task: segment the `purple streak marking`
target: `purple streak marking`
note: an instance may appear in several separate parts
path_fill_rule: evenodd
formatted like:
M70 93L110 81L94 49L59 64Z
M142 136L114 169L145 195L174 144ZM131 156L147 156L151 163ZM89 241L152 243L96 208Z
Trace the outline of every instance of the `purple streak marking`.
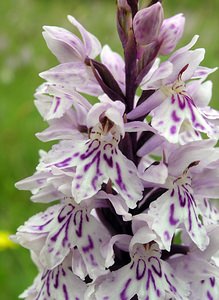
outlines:
M53 164L57 167L65 167L69 165L68 163L73 159L70 157L68 158L67 158L64 160L58 163Z
M210 283L213 288L215 285L215 277L211 277L210 279Z
M91 261L92 266L93 266L97 267L98 265L96 262L94 257L92 253L91 252L89 256Z
M46 285L47 295L50 297L51 296L50 291L50 279L51 271L49 271L46 279Z
M192 120L192 122L195 122L196 119L195 114L193 108L193 107L196 108L194 104L192 99L188 97L186 97L187 103L191 114Z
M175 102L174 94L173 96L172 94L171 100L171 104L174 104Z
M78 237L80 237L82 236L82 228L83 218L83 214L82 210L79 210L75 213L74 218L74 225L77 225L78 221L77 223L77 217L78 213L80 214L79 219L79 220L78 229L77 227L75 231Z
M57 289L59 285L59 270L58 268L56 275L55 274L55 279L54 288Z
M56 105L54 109L53 113L57 113L56 112L61 102L61 98L59 97L54 98L56 99Z
M207 296L209 300L214 300L214 299L209 291L207 291Z
M179 221L179 219L175 219L174 217L174 213L175 205L172 203L170 206L170 212L169 221L172 226L175 226Z
M107 156L104 152L103 157L103 158L106 162L110 168L113 168L113 160L111 156L109 157L107 157Z
M184 110L186 105L185 96L180 96L182 95L177 94L177 98L179 107L181 110Z
M94 246L93 241L90 235L88 235L88 245L83 247L82 248L82 249L84 253L88 252L93 249L94 249Z
M42 225L37 226L39 225L33 225L31 226L34 230L37 229L40 231L43 230L44 226L45 228L46 226L47 225L53 221L53 218L47 221L47 222Z
M166 280L166 281L168 284L170 288L170 292L171 291L174 293L176 293L177 290L176 289L169 280L166 274L164 275Z
M97 173L100 173L99 168L100 161L100 157L101 151L98 151L91 161L87 164L84 166L84 172L87 172L90 167L96 162L94 161L97 161L96 164Z
M90 144L89 144L87 149L85 153L83 153L80 157L81 160L84 160L91 156L99 147L100 145L100 141L98 141L98 143L99 144L95 147L90 151L89 151L95 141L97 141L97 140L92 141Z
M141 280L144 276L146 271L146 264L144 260L143 259L139 259L137 263L136 274L136 278L137 280Z
M123 300L129 300L126 295L126 292L132 280L130 277L125 284L124 288L120 294L120 299Z
M150 269L148 269L148 274L146 286L146 290L148 290L150 287L150 282L151 280L155 291L157 290L155 280L152 273Z
M170 194L171 197L173 197L175 192L173 188Z
M68 300L69 300L69 297L66 285L64 283L62 287L63 289L64 296L65 298L63 299Z
M162 277L162 273L161 264L158 258L154 256L152 256L147 260L152 264L151 266L154 272L160 277ZM156 268L152 261L155 261L153 262L157 263L157 264Z
M184 194L184 197L182 196L181 191L179 185L178 188L178 197L180 204L181 207L184 207L186 203L186 199Z
M126 187L123 181L122 182L121 170L119 165L116 161L116 167L118 178L114 181L117 183L121 190L122 190L126 191Z

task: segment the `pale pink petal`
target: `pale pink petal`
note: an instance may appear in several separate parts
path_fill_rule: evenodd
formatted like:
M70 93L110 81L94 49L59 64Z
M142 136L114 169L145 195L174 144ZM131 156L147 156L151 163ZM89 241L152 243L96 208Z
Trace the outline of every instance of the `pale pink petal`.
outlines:
M199 107L204 108L208 105L212 97L212 81L207 81L203 83L202 83L198 81L194 81L187 85L187 87L188 94L190 94L191 95L195 105Z
M137 132L148 131L156 133L156 132L148 123L144 122L136 121L132 121L134 122L129 122L124 124L125 130L127 132Z
M217 141L208 139L204 140L203 140L192 142L177 148L171 153L168 160L171 162L168 167L169 173L173 176L180 176L188 166L192 163L196 161L200 161L197 167L201 166L201 170L205 167L210 163L217 160L218 156L217 150L216 152L214 148L213 148L216 142Z
M219 184L218 186L219 178L219 170L217 169L204 169L202 172L196 175L194 173L193 178L193 187L195 191L196 194L201 196L203 197L207 197L217 199L219 198Z
M87 275L87 273L86 266L80 253L78 250L79 249L72 249L71 254L72 252L72 270L74 274L83 280L85 280L85 278Z
M131 120L136 119L142 116L146 115L152 110L156 107L160 105L166 98L166 94L165 96L164 93L159 90L158 90L152 94L148 99L141 104L139 105L130 112L127 114L127 118Z
M181 48L176 51L171 55L171 59L173 59L174 60L177 56L182 54L182 53L186 52L193 47L196 43L199 37L198 35L195 35L189 43L185 46Z
M99 196L100 194L104 197L103 198L109 199L109 200L111 203L117 214L122 216L124 221L130 221L132 219L132 215L128 212L129 210L129 208L123 198L119 195L114 195L105 193L102 191L100 191Z
M212 73L218 70L218 68L217 67L213 68L204 67L202 66L198 66L194 73L192 77L192 79L201 79L201 83L202 82Z
M46 42L48 47L61 63L71 62L76 61L82 61L84 54L83 44L82 43L79 38L67 30L63 28L52 26L45 26L42 28L46 31L43 32L43 36Z
M148 81L147 76L142 80L141 84L141 88L144 90L151 90L160 88L162 85L162 80L168 77L173 71L173 65L171 62L167 61L166 62L162 62L158 68L156 69Z
M157 134L155 135L154 135L138 150L137 155L140 157L142 157L149 154L153 151L157 149L160 146L166 141L163 137Z
M80 62L67 62L69 63L64 63L50 69L39 74L42 78L48 81L56 84L65 85L73 87L77 87L79 86L86 85L86 81L87 81L89 77L86 69L88 68L86 65Z
M77 115L75 111L71 109L62 117L51 120L50 120L48 128L41 132L36 134L37 138L41 140L42 141L47 141L65 139L78 139L83 138L83 136L81 132L80 132L78 128L80 127L78 123L77 122ZM83 119L78 119L81 120Z
M189 80L192 76L202 60L204 59L205 51L204 49L197 49L195 50L191 50L178 55L179 56L170 57L169 61L173 64L173 71L166 81L166 83L171 83L176 80L181 70L187 65L188 65L184 72L182 74L182 80L185 81Z
M108 268L113 265L115 261L114 262L115 255L113 246L116 245L121 249L125 251L128 251L129 247L130 239L131 241L131 236L123 234L120 234L113 236L106 244L101 247L101 252L105 258L105 264L106 268Z
M155 184L163 184L165 183L168 176L168 170L167 166L163 163L162 162L156 165L150 165L144 172L139 175L141 179L145 181L150 182L154 185Z
M92 34L85 29L74 17L70 16L68 16L68 20L78 29L82 37L84 44L85 49L84 51L86 56L91 57L89 58L94 58L100 53L101 49L101 45L97 38Z

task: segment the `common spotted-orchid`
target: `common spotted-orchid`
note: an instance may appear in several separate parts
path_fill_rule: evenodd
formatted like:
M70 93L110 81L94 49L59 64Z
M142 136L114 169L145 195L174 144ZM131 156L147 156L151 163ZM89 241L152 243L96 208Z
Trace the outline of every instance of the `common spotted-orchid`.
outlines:
M218 178L219 152L216 146L219 132L219 112L209 106L212 93L212 82L206 79L215 69L200 66L205 54L204 49L192 49L199 36L194 37L188 45L175 50L184 30L185 18L182 13L165 19L161 0L142 6L138 0L117 0L117 27L125 58L106 45L102 47L98 39L89 32L74 18L69 15L68 20L79 30L80 37L63 28L45 25L43 35L49 48L59 61L59 65L39 75L46 80L35 92L35 104L43 119L48 122L48 128L36 135L42 141L56 141L49 152L41 151L35 174L16 183L17 188L32 191L32 202L55 203L42 212L35 215L19 227L12 239L29 250L39 272L33 284L20 297L27 300L175 300L217 300L219 296L218 242L219 220L216 200L219 196ZM86 94L95 99L91 104L86 98ZM165 60L159 56L170 56Z

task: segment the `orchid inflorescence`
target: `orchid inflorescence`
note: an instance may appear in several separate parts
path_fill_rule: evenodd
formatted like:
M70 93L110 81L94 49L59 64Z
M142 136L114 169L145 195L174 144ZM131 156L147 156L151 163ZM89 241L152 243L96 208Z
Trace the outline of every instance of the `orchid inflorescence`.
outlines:
M45 25L43 35L49 48L59 61L59 65L39 75L46 80L36 91L35 104L44 120L48 122L48 128L36 136L42 141L60 140L48 152L40 151L40 161L33 176L16 183L17 188L32 191L31 201L44 203L57 202L44 211L35 215L18 228L16 235L12 239L31 251L32 258L40 271L34 282L20 297L29 300L83 300L128 300L133 299L146 300L169 299L184 300L219 300L219 239L219 215L212 199L219 198L219 152L216 145L219 134L219 112L209 106L212 92L212 82L205 78L217 69L200 66L205 54L204 48L192 50L199 36L194 36L189 44L177 50L176 46L183 34L185 19L182 13L164 20L162 4L158 1L153 1L148 5L141 6L137 0L117 0L117 28L124 52L124 59L107 45L101 47L100 42L73 17L67 17L73 26L80 32L81 38L63 28ZM86 99L86 95L96 100L93 105Z

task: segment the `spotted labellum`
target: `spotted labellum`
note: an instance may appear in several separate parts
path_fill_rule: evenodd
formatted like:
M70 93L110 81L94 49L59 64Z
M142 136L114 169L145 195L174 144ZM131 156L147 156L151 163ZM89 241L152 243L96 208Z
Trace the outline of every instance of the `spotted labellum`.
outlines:
M29 300L172 300L219 300L219 217L216 200L219 196L219 151L217 144L219 133L219 112L209 106L212 93L212 82L206 78L217 69L201 66L205 53L205 49L193 49L199 37L194 36L186 46L176 49L184 30L185 18L182 13L165 19L161 1L153 1L147 6L135 0L117 0L117 28L123 51L123 56L112 50L109 45L102 46L96 37L85 29L74 17L68 16L69 21L78 31L77 35L63 28L52 26L44 26L43 36L49 48L59 61L58 65L39 74L45 81L35 92L35 105L49 127L36 135L42 142L55 141L49 152L41 150L39 162L33 175L16 183L18 189L32 191L31 201L47 203L47 209L33 216L22 225L11 239L29 250L39 272L33 283L19 298Z

